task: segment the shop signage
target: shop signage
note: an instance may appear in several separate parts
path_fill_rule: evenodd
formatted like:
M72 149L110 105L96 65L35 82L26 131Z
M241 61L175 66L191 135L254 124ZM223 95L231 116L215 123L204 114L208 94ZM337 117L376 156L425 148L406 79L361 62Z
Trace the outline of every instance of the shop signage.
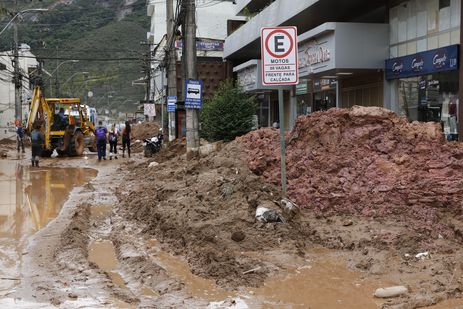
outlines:
M305 80L301 80L300 83L296 85L296 95L303 95L307 94L308 90L308 81L304 79Z
M298 83L298 60L297 27L265 27L261 29L261 47L262 69L262 83L267 86L290 85L294 85Z
M222 51L224 48L224 43L220 41L198 41L197 40L196 45L197 50L210 51ZM183 41L178 40L175 42L175 46L178 50L183 48Z
M248 67L238 72L237 75L238 85L242 87L244 91L250 91L256 89L257 79L257 65L253 65L253 66Z
M425 75L437 72L457 70L459 65L459 45L453 45L424 52L412 55L396 58L386 60L386 78L389 80L393 79L417 76Z
M312 39L303 43L299 47L299 55L300 63L299 61L300 75L305 76L318 73L324 71L329 70L334 68L334 34L330 34L322 36L318 39Z

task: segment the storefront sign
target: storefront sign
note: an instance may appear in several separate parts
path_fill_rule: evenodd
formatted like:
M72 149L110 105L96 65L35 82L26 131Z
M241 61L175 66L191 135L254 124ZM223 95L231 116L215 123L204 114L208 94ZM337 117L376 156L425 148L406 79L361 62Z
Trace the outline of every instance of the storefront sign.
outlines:
M307 94L308 90L308 81L306 80L301 80L299 84L296 85L296 95L303 95Z
M256 89L257 77L258 72L257 71L257 65L253 65L242 70L237 73L238 85L242 87L244 91L250 91Z
M424 52L412 55L396 58L386 60L386 77L388 80L408 77L425 75L437 72L457 70L459 65L458 59L459 51L459 45L453 45Z
M332 61L332 57L334 54L334 34L330 34L322 37L316 40L312 39L303 43L299 47L299 55L300 63L299 67L301 76L305 76L307 75L314 74L334 68L334 61Z
M196 45L197 50L210 51L222 51L224 48L224 43L221 41L198 41L197 40ZM183 42L179 40L178 39L175 43L175 47L178 49L182 49L183 47Z

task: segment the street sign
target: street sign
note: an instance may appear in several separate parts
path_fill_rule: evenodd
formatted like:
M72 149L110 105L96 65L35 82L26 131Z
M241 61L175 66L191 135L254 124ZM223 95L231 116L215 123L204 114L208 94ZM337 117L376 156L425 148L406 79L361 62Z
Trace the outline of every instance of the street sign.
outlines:
M155 104L144 104L144 115L151 117L155 117L156 115L156 113ZM109 114L109 110L108 109L107 114Z
M175 112L176 108L177 98L176 96L168 96L167 99L167 112Z
M261 29L261 47L262 69L262 83L266 86L291 85L298 84L298 54L297 31L296 27L290 26L292 27L265 27Z
M202 108L202 86L203 84L201 80L189 80L185 81L185 108L200 109Z

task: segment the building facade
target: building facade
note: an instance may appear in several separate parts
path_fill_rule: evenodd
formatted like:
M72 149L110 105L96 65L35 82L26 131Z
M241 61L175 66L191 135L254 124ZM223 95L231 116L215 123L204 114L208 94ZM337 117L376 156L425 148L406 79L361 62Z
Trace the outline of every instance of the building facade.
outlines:
M285 96L286 129L291 128L295 118L299 115L334 107L371 106L381 106L390 109L412 121L435 121L441 123L447 138L455 139L458 125L459 99L459 49L461 30L461 0L349 0L345 1L325 0L301 0L296 2L288 0L238 0L237 13L248 17L247 23L228 36L225 42L225 58L233 63L237 81L247 91L257 94L260 106L257 112L260 126L268 126L278 119L276 90L263 86L260 79L260 27L290 25L298 27L300 84L286 89Z
M13 59L13 51L5 51L0 53L0 135L0 139L7 138L15 138L15 127L14 123L15 119L15 86L13 83L13 75L14 69L12 61ZM32 95L32 89L29 80L29 74L38 68L38 63L35 57L30 51L30 46L21 43L19 51L19 64L22 75L22 91L21 95L22 101L22 118L24 122L27 118L29 109L29 105Z

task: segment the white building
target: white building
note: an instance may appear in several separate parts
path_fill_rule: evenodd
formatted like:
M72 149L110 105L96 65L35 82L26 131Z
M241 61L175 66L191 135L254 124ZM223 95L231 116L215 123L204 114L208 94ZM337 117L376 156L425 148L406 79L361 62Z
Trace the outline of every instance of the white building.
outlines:
M14 125L15 117L15 86L12 81L14 69L12 61L13 57L13 51L5 51L0 53L0 64L3 69L0 69L0 139L15 137L15 129ZM38 63L34 55L30 51L30 47L26 44L21 44L19 51L19 59L20 69L23 75L22 84L22 114L23 122L27 117L29 108L29 104L32 94L32 89L30 89L29 78L29 73L38 68Z
M219 2L207 0L196 0L196 8L197 38L204 38L205 41L212 42L215 40L223 46L223 41L227 35L227 19L243 19L245 18L235 16L236 6L232 1L221 1ZM150 44L154 44L152 50L156 49L156 53L153 58L157 60L162 59L165 55L166 39L166 5L165 1L149 0L147 6L147 15L151 17L151 25L150 30L147 34L147 39ZM151 83L151 94L149 99L153 100L157 103L165 102L165 88L167 81L164 71L157 70L158 65L158 61L153 61L152 65L152 69L154 73ZM223 57L223 47L218 49L214 48L209 49L198 47L197 53L198 57ZM175 44L177 51L177 60L181 59L181 42L177 40ZM176 9L177 1L174 0L174 16ZM156 44L160 44L158 48L155 47Z

